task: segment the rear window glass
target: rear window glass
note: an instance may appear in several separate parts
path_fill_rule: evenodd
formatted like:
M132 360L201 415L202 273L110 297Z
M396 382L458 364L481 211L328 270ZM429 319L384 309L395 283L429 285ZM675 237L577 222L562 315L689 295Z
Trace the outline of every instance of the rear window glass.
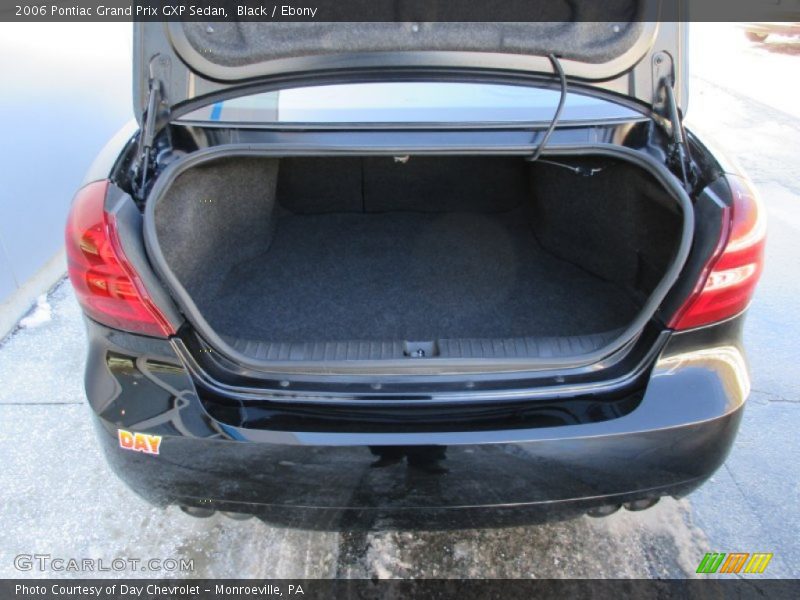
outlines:
M529 87L488 84L419 82L394 82L390 83L369 83L305 87L251 95L216 103L188 114L181 120L238 124L280 123L285 124L409 123L468 123L472 122L511 123L550 121L560 97L560 91ZM569 92L561 120L570 122L627 119L641 117L639 113L616 103L573 92Z

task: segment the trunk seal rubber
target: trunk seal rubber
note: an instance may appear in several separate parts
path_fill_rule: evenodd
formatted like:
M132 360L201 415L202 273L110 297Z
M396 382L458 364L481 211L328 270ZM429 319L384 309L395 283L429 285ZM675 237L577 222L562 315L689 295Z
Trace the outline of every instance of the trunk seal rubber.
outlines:
M334 156L415 154L420 155L530 155L536 145L497 149L432 147L350 147L302 146L287 144L230 144L199 150L170 163L154 183L145 206L144 223L144 239L147 252L158 275L163 279L180 309L202 337L220 354L233 362L262 373L316 375L322 376L345 375L387 376L398 375L448 375L537 371L560 368L565 369L587 367L628 349L652 317L678 278L691 249L694 231L694 213L691 200L676 177L663 165L650 156L640 151L616 145L597 143L577 146L549 147L542 157L602 155L625 160L647 170L675 199L683 214L683 228L678 248L664 276L637 315L616 339L602 347L586 354L546 359L539 358L491 359L426 359L423 364L405 359L393 360L326 361L258 361L234 349L213 330L168 265L159 245L155 227L155 207L177 177L186 170L217 158L236 156L269 156L277 158L291 156Z

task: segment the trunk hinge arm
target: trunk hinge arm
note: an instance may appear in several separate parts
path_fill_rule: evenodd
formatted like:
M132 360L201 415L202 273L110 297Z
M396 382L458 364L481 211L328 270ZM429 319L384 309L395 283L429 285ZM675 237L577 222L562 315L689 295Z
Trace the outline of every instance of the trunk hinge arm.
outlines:
M658 117L657 121L669 137L670 141L668 146L671 160L676 163L687 192L691 193L694 174L693 166L680 111L675 95L674 85L675 79L674 64L670 55L665 52L657 52L653 58L653 75L656 92L654 96L653 112Z
M158 55L150 62L150 73L146 111L143 116L142 127L138 145L136 167L134 174L134 184L139 199L143 199L146 192L147 181L154 159L154 149L156 137L160 130L159 126L168 120L169 108L164 95L164 86L157 74L158 67L163 63Z

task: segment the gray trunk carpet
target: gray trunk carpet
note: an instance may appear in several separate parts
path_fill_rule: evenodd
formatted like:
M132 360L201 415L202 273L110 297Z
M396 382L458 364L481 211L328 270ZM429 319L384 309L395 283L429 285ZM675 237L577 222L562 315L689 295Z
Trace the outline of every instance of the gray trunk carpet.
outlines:
M212 298L196 298L205 317L218 333L231 337L278 342L373 340L399 340L422 341L444 338L501 338L531 336L579 335L610 331L630 323L638 308L628 292L546 252L537 243L525 216L520 210L499 214L397 212L370 214L281 215L269 251L232 266Z

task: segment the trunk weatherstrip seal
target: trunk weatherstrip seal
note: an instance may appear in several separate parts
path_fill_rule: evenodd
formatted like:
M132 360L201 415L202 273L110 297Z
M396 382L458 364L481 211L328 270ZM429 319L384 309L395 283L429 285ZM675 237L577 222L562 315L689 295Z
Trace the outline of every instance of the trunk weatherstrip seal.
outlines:
M430 374L445 375L535 371L559 368L569 369L589 366L601 362L626 347L637 337L663 301L678 278L691 249L694 230L694 213L691 200L679 181L665 166L640 151L610 144L599 143L576 146L552 146L542 154L547 157L601 155L625 160L647 170L675 199L683 214L683 228L678 248L665 274L638 314L615 340L589 353L568 357L499 359L426 359L424 366L407 360L366 360L354 365L352 361L258 361L234 349L214 331L168 265L159 245L155 228L155 207L178 175L195 166L221 157L242 156L266 156L279 157L308 155L323 156L420 154L449 155L468 154L529 156L536 144L497 149L493 152L482 148L408 147L401 146L376 148L278 144L232 144L198 150L169 164L154 183L145 207L144 230L145 245L156 272L166 283L179 307L203 338L222 355L234 362L257 371L277 374L334 375L357 374L376 376Z

